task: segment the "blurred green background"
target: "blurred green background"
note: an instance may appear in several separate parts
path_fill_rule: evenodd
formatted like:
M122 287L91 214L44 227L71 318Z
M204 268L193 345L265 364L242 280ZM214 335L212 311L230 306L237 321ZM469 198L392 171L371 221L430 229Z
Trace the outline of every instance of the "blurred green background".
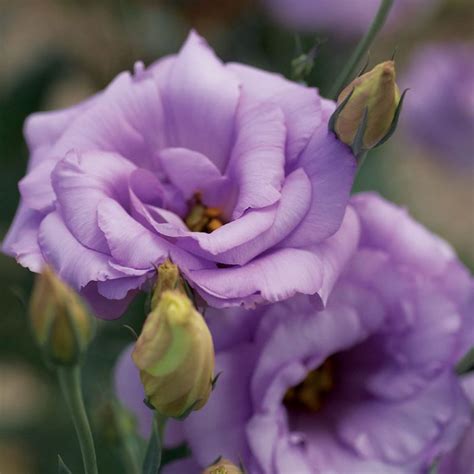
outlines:
M163 55L177 51L191 27L196 28L224 60L240 61L289 75L291 61L297 54L295 35L272 22L257 0L170 0L166 1L96 0L0 0L0 239L4 236L13 217L19 198L17 182L25 174L27 153L22 134L22 125L26 116L34 111L53 109L70 105L101 89L120 71L131 68L137 58L149 63ZM45 368L30 335L26 314L26 306L32 282L32 275L9 258L0 254L0 474L28 474L56 472L56 457L59 452L74 472L81 472L80 456L73 429L58 389L54 374ZM474 269L474 171L453 166L448 161L434 159L413 145L398 131L389 144L369 155L355 185L355 190L371 189L408 208L415 217L452 243L466 264ZM85 392L97 440L101 473L126 473L120 457L119 440L115 432L110 403L112 398L111 369L118 353L133 337L123 324L139 327L144 301L140 297L132 306L124 319L117 322L101 324L85 365ZM447 0L422 22L381 36L371 52L372 64L389 57L397 47L397 68L402 72L414 47L421 43L432 40L472 39L473 19L472 0ZM317 33L300 37L303 48L309 49L317 37L325 39L308 82L325 92L355 44L339 40L336 34Z

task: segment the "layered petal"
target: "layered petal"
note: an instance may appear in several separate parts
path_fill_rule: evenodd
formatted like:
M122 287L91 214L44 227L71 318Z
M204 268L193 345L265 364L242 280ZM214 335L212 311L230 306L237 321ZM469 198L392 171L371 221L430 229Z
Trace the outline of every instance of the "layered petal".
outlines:
M39 227L44 217L41 213L27 208L23 202L21 202L18 209L13 222L4 240L1 248L3 252L16 258L19 263L34 272L39 272L44 264L44 259L38 243L38 233Z
M228 71L201 37L192 31L180 52L168 69L159 85L166 120L164 124L167 146L172 147L183 147L201 153L209 158L221 172L225 168L230 152L234 129L235 114L239 98L239 82L235 76Z
M95 101L82 113L77 116L55 144L50 153L52 157L62 157L72 149L80 151L100 150L106 152L114 152L130 160L138 165L149 169L153 168L155 150L163 147L165 138L162 131L164 122L162 106L157 84L152 74L139 68L135 76L125 72L118 75L114 80L100 95L100 99Z
M64 223L59 212L55 211L44 218L39 227L38 240L39 245L46 262L50 264L62 279L78 290L84 287L90 282L104 281L111 278L116 278L122 276L119 272L111 267L108 262L109 256L100 252L86 248L73 236Z
M308 88L296 83L288 81L282 75L266 72L243 64L231 63L226 66L236 74L242 83L242 89L243 93L262 102L275 104L284 112L284 122L287 130L286 149L286 159L288 163L294 162L305 148L316 129L321 126L325 129L325 123L322 123L321 108L321 100L316 89Z
M315 244L322 241L335 233L340 226L345 212L356 169L356 163L354 157L348 148L336 139L334 135L328 132L326 128L322 127L313 134L310 142L302 154L294 168L303 168L311 183L311 191L312 195L310 208L299 226L285 241L285 247L301 247Z
M103 234L98 225L97 209L100 202L107 198L112 198L117 202L125 206L128 206L128 182L130 174L135 168L133 164L119 155L101 152L70 152L56 167L52 176L53 185L65 224L77 239L86 247L103 252L107 252L108 248Z
M285 248L278 249L252 260L243 266L237 266L212 270L191 271L191 279L205 299L212 298L213 304L220 306L225 302L229 305L242 303L250 308L258 301L274 302L283 300L298 293L313 295L317 294L321 300L325 303L331 288L345 264L354 251L358 238L358 221L349 209L344 224L336 235L320 246L316 246L310 250Z
M233 219L238 219L248 208L262 208L275 203L280 197L280 191L284 177L285 155L284 150L286 134L283 112L271 103L256 103L243 94L240 99L236 120L236 138L227 172L230 177L237 182L239 193L235 207L232 214Z

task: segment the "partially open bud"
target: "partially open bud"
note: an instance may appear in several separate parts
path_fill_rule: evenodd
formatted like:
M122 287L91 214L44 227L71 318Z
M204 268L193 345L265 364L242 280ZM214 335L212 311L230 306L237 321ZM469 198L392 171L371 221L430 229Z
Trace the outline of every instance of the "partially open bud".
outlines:
M34 336L41 348L48 362L54 365L76 365L84 353L92 337L93 331L93 322L76 292L59 279L50 267L46 266L36 280L29 306L30 318Z
M202 408L207 401L212 390L212 381L214 370L214 352L212 338L206 323L187 296L181 292L167 290L162 293L157 305L148 316L136 344L132 357L136 366L140 369L140 375L149 404L163 415L178 418L184 416L190 411Z
M202 474L242 474L242 470L230 461L224 458L220 458L219 460L210 466L205 470L204 470Z
M356 147L356 154L363 150L368 150L374 147L386 138L391 133L393 123L396 117L400 101L400 91L395 81L396 77L394 61L386 61L378 65L370 71L360 76L350 83L341 93L338 98L338 109L334 124L334 130L340 140L353 148Z

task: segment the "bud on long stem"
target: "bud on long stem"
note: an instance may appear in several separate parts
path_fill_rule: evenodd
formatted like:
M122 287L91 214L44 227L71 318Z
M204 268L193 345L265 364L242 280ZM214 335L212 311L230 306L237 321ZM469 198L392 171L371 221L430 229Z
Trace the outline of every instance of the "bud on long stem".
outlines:
M41 348L47 362L56 369L61 389L71 414L79 442L84 466L85 474L98 474L95 449L91 430L85 409L82 392L80 368L79 364L90 342L93 332L92 320L79 297L71 288L59 279L50 267L45 267L42 272L37 278L30 303L29 311L32 328L35 338Z

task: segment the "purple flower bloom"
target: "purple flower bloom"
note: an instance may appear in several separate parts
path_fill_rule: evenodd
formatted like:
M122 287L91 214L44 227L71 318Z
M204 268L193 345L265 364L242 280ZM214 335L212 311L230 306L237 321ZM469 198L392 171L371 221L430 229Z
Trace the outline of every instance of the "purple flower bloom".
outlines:
M469 421L469 404L453 371L454 365L472 343L474 330L474 282L448 245L411 219L404 211L372 194L362 194L353 198L352 207L360 220L361 236L358 249L338 281L324 310L316 312L308 297L300 295L284 302L262 307L257 311L224 312L209 319L216 346L216 371L223 371L210 400L203 410L192 414L183 424L170 427L174 437L180 433L193 449L193 462L202 468L220 454L235 461L241 458L250 474L381 472L392 473L423 472L435 457L450 450L458 441ZM117 373L119 395L124 397L120 387L135 375L130 361L125 356ZM127 403L133 410L142 403L139 384L129 386ZM181 472L177 462L171 472Z
M298 293L317 294L323 302L356 242L355 222L344 215L355 170L355 160L348 148L326 130L334 104L320 98L317 91L288 81L282 77L239 64L223 64L198 34L191 33L179 54L159 61L147 69L139 62L133 74L121 73L106 89L80 105L58 112L35 114L26 121L25 133L31 154L28 172L20 182L21 202L14 222L3 244L4 251L35 272L47 261L72 286L81 291L99 314L110 318L121 314L136 291L155 275L154 266L169 256L178 264L189 282L210 305L223 306L278 301Z
M474 392L474 373L465 376L462 381L463 387L472 405L472 413L471 422L457 446L452 451L441 458L438 465L437 470L438 474L470 473L474 472Z
M474 64L472 60L474 49L471 44L433 44L425 46L416 51L412 58L410 67L403 79L404 86L411 88L404 112L403 124L407 133L417 142L429 151L433 152L446 162L474 165Z
M380 0L340 0L336 1L328 0L263 0L268 8L280 23L290 28L309 31L320 30L332 30L344 35L351 35L363 33L367 30L380 5ZM438 0L395 0L388 20L389 26L399 26L406 27L406 22L416 16L419 20L422 15L433 11L439 2Z

